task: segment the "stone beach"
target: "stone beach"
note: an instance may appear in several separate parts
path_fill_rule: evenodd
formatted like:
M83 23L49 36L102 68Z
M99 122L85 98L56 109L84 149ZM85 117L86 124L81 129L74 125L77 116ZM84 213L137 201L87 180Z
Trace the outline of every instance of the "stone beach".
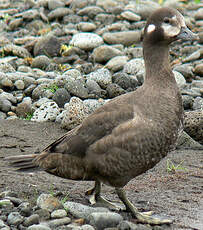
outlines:
M142 34L146 21L147 16L155 9L160 7L158 1L144 0L137 1L123 0L89 0L85 1L77 0L12 0L2 0L0 4L0 122L24 122L21 120L28 120L36 124L45 122L56 123L64 132L72 129L81 123L83 119L112 98L134 90L141 86L144 80L145 70L142 52ZM117 213L102 207L92 207L73 201L61 200L56 196L47 192L40 195L34 204L18 195L17 191L9 191L0 186L0 229L5 230L25 229L32 230L68 229L83 230L103 229L110 230L120 230L135 229L139 230L183 229L166 226L148 226L131 221L122 213ZM181 43L177 41L171 46L170 53L171 63L176 80L181 92L186 116L185 132L189 135L188 140L193 141L190 137L194 138L194 145L201 149L203 144L203 3L192 1L165 0L162 5L176 8L184 15L187 25L191 30L199 35L199 41Z

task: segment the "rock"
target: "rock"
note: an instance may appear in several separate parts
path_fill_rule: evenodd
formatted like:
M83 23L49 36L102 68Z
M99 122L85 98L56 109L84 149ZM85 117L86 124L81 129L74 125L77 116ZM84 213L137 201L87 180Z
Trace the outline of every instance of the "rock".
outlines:
M91 50L99 46L103 43L103 38L98 35L93 33L83 32L84 33L79 33L74 35L71 40L69 44L80 48L86 50Z
M106 69L107 67L108 69L114 71L112 72L116 72L122 70L124 66L127 62L129 58L126 56L118 56L116 57L115 57L108 61L106 65Z
M10 101L2 97L0 97L0 111L4 112L8 112L11 108L12 105Z
M194 69L194 73L200 76L201 77L203 77L203 64L200 64L196 65Z
M38 214L40 219L40 222L44 222L50 219L50 212L46 209L39 209L35 211L35 214Z
M21 46L18 46L13 44L9 44L7 45L6 45L2 48L0 48L0 53L3 52L5 56L6 55L10 55L12 52L12 55L23 58L31 57L31 55L28 51L28 50Z
M53 230L47 226L43 224L36 224L38 225L33 225L28 227L27 229L30 230Z
M133 59L127 62L124 66L123 72L128 74L135 75L141 73L139 72L144 72L145 70L144 64L144 60L141 58L137 58Z
M56 209L58 209L62 207L62 205L57 198L52 196L53 195L47 194L41 194L37 199L37 205L39 208L46 209L51 212Z
M77 218L82 218L88 221L89 220L89 216L91 213L102 212L107 213L109 210L107 208L99 207L90 207L79 203L73 202L68 202L64 203L64 208L72 215Z
M54 211L51 213L51 218L54 218L52 219L57 218L62 218L67 216L67 212L63 209L59 209Z
M119 222L123 220L123 217L117 213L111 212L97 212L95 213L91 213L89 217L89 223L95 227L97 229L103 229L111 227L116 227L119 223Z
M96 109L100 107L104 104L105 104L106 101L104 100L86 99L88 100L84 100L83 103L88 109L88 113L90 114L93 113Z
M48 0L48 9L51 10L61 7L64 7L65 5L65 3L61 0Z
M46 56L44 55L40 55L33 59L31 66L33 68L38 68L44 70L45 70L47 66L51 63L50 59Z
M188 80L192 79L194 75L192 71L193 67L192 66L187 64L182 64L184 65L179 65L174 68L173 70L179 72L183 75L186 80Z
M139 85L137 80L129 76L125 73L117 73L113 75L113 82L117 84L122 88L126 90L129 89L129 88L134 90Z
M203 80L193 80L191 86L194 88L198 88L203 89Z
M141 20L141 17L140 16L136 14L131 11L128 10L123 12L122 11L121 15L123 18L128 20L129 21L136 21L134 22L139 21Z
M82 77L82 76L79 70L75 69L72 69L65 71L63 75L61 76L66 76L67 78L67 75L70 76L75 79L81 79Z
M100 63L104 63L108 61L112 58L116 56L120 56L124 53L119 50L111 46L105 45L101 45L103 46L100 46L94 49L93 54L92 54L94 58L95 61Z
M18 117L22 117L25 118L28 116L26 115L32 114L33 110L32 112L32 105L30 101L29 102L23 101L23 102L18 104L16 108L16 113Z
M32 93L32 97L34 100L45 97L50 98L52 98L54 95L52 91L50 90L49 89L48 84L41 84L39 85L33 89Z
M49 57L55 57L59 55L60 53L61 43L59 39L55 36L51 35L49 35L41 37L35 45L34 48L34 56L45 55Z
M0 219L0 229L3 230L10 230L10 227L6 225L3 221L3 220Z
M203 20L203 7L199 8L195 13L194 18L197 20Z
M108 97L111 98L112 98L116 97L125 93L125 90L123 89L118 85L115 83L111 83L113 84L109 84L106 89L107 93L108 93Z
M48 13L48 20L51 21L55 19L60 19L69 14L72 14L72 10L68 8L64 7L61 7L57 8Z
M88 22L80 22L77 26L79 30L81 30L83 32L90 32L95 30L96 29L96 25L92 23Z
M125 221L121 221L117 227L118 227L118 230L151 230L152 228L145 225L139 224L135 224L131 222L124 220Z
M129 46L134 44L140 42L141 36L141 31L122 31L120 32L112 32L104 33L103 36L104 41L109 44L123 44L125 46Z
M42 104L38 109L37 108L33 114L33 118L32 116L31 121L41 122L48 121L54 121L59 113L59 109L58 105L54 102L49 102Z
M103 9L97 6L87 6L77 12L78 15L83 16L87 15L88 17L93 18L100 13L103 13L104 11Z
M65 105L66 112L65 110L64 115L61 125L62 125L62 128L64 128L68 130L70 130L74 128L82 122L88 115L88 108L84 105L82 100L76 97L72 97L70 101L67 105L67 106Z
M22 202L18 207L18 209L21 215L27 217L29 217L30 216L32 212L32 208L29 202Z
M0 112L0 119L6 119L7 115L6 117L6 114L1 111Z
M192 97L188 95L182 95L183 105L184 109L187 110L192 109L193 104L194 100L193 97Z
M176 71L173 71L175 78L177 84L179 88L184 88L186 84L186 81L182 74Z
M80 80L76 80L71 77L68 77L67 79L67 83L65 85L65 89L71 94L78 97L83 98L87 98L88 96L88 89L86 88L84 83Z
M0 207L1 209L6 208L13 208L14 206L12 202L8 199L5 198L5 199L0 200Z
M0 85L3 87L7 87L12 88L14 84L13 83L11 80L6 77L4 78L0 81Z
M64 217L64 218L57 219L49 221L48 224L51 229L55 229L57 227L62 225L66 225L70 223L71 221L72 220L68 217Z
M59 88L59 90L58 88L54 94L53 98L52 98L57 104L60 108L63 108L65 104L69 102L71 98L71 97L67 90L63 88Z
M108 69L102 68L90 73L91 74L87 75L87 79L96 81L102 88L107 88L105 87L109 86L107 85L112 83L112 78L111 74Z
M15 86L18 90L23 90L25 87L24 81L22 80L17 80L17 82L16 80L14 84Z
M185 112L184 130L195 140L202 144L203 144L203 110L194 110L196 111Z
M35 214L32 215L28 217L24 220L23 225L26 227L28 227L34 224L38 224L39 222L39 215Z
M12 93L3 92L0 94L0 98L4 98L10 101L11 103L16 104L17 102L16 96L15 98Z
M198 33L199 39L199 41L197 41L201 44L203 44L203 31Z
M7 221L9 225L16 225L16 226L22 223L24 218L23 219L23 215L22 217L19 212L11 212L8 216L8 217Z
M203 49L200 49L194 52L190 55L185 58L183 58L182 62L189 62L197 60L203 56Z
M90 95L95 95L96 99L98 97L104 97L106 95L106 91L102 89L101 88L97 82L93 80L89 79L86 81L86 86L88 90Z
M15 70L11 64L7 63L0 63L0 73L2 76L2 73L15 72Z
M203 110L203 98L199 97L197 97L194 99L193 106L193 110Z

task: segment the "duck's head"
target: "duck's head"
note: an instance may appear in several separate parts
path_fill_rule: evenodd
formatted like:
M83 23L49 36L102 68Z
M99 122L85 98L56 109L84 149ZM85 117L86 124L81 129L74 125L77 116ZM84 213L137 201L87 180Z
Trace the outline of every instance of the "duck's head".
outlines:
M174 41L180 39L185 41L190 40L198 40L198 36L188 29L185 23L184 18L180 12L174 9L170 8L165 8L165 7L157 10L148 18L147 23L145 27L144 34L144 42L150 43L151 44L155 43L162 44L169 44Z

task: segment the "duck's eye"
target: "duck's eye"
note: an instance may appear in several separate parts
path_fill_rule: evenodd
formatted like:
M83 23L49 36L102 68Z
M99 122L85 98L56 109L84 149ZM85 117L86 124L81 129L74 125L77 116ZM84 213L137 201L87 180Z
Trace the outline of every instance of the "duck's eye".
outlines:
M169 18L165 17L167 18L164 18L164 23L168 23L166 24L170 23L170 22Z

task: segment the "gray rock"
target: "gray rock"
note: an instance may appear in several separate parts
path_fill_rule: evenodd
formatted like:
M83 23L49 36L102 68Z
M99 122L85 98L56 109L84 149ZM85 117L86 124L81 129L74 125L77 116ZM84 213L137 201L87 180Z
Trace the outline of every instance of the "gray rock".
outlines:
M197 65L196 65L194 69L194 73L202 77L203 77L203 64L199 64Z
M23 225L26 227L28 227L34 224L38 224L39 222L39 215L38 214L34 214L28 217L24 220Z
M43 55L45 55L49 57L53 57L58 56L60 52L61 44L60 40L55 36L51 35L46 35L48 36L41 37L35 45L34 48L34 56Z
M85 86L81 80L76 80L71 77L70 76L67 80L67 83L65 85L65 90L66 88L68 92L73 95L81 98L87 98L88 96L88 90Z
M50 212L46 209L39 209L35 211L35 214L38 214L40 219L40 222L44 222L50 219Z
M134 59L133 59L127 62L124 66L123 72L131 75L135 75L145 71L144 62L145 61L141 58L136 58Z
M196 20L203 20L203 7L200 8L196 11L194 16Z
M3 78L0 82L0 86L5 87L7 87L12 88L14 84L13 83L8 77Z
M103 38L98 35L93 33L83 32L84 33L79 33L74 35L71 40L69 44L80 48L86 50L91 50L103 44Z
M88 100L84 100L83 103L88 109L88 113L90 114L93 113L96 109L100 107L104 104L105 104L106 101L104 100L86 99Z
M127 62L129 58L126 56L117 56L113 58L107 62L106 66L108 69L114 71L112 72L116 72L122 70L124 66Z
M72 97L70 101L67 105L67 106L65 105L66 112L65 110L64 115L64 117L63 117L61 125L62 125L62 128L64 128L68 130L70 130L74 128L82 122L88 115L88 108L84 105L82 100L76 97Z
M83 32L90 32L95 30L96 29L96 25L92 23L88 22L80 22L77 26L79 27L77 28Z
M116 227L119 223L119 222L123 220L123 217L117 213L111 212L97 212L95 213L91 213L89 217L89 223L95 227L97 229L104 229L110 227Z
M104 41L109 44L123 44L125 46L129 46L134 44L140 42L141 36L141 31L122 31L120 32L112 32L104 33L103 36Z
M192 66L187 64L182 64L184 65L179 65L174 68L173 70L179 72L183 75L186 80L188 79L192 79L194 74L193 74L192 70L193 68Z
M81 79L82 77L81 72L79 70L75 69L72 69L65 71L62 76L63 78L63 76L67 77L68 74L68 78L70 76L75 79Z
M108 84L112 83L112 78L111 74L108 69L102 68L103 69L99 69L93 72L88 75L87 74L87 79L96 81L102 88L106 88L108 85Z
M4 98L10 101L11 103L16 104L17 102L17 100L15 96L14 97L12 93L3 92L0 94L0 98Z
M0 112L0 119L6 119L7 115L1 111Z
M62 205L57 198L52 196L53 195L47 194L41 194L37 199L37 205L39 208L46 209L51 212L56 209L58 209L62 207Z
M128 47L126 51L126 55L133 58L142 58L143 56L143 52L142 47Z
M68 9L70 8L62 7L58 7L60 8L57 8L48 13L48 15L47 15L49 20L59 19L64 17L65 16L69 14L72 14L72 10Z
M113 84L109 84L106 89L106 90L108 94L109 98L112 98L116 97L125 93L125 90L123 89L118 85L115 83L111 83Z
M47 66L51 63L50 59L46 56L44 55L40 55L33 59L31 66L33 68L38 68L44 70L45 70Z
M15 206L19 206L22 202L22 200L18 198L10 196L6 196L5 199L7 199L11 201Z
M186 95L182 95L183 105L183 106L185 110L192 109L193 104L194 100L192 96Z
M0 69L1 75L2 73L15 72L15 70L11 64L7 63L0 63Z
M59 218L62 218L67 216L67 212L63 209L59 209L54 211L51 213L51 218L54 218L52 219L57 218L55 219Z
M86 86L89 92L89 94L94 95L96 96L94 97L102 97L106 95L106 91L102 89L101 88L97 82L93 80L89 79L86 81Z
M79 203L73 202L66 202L65 204L64 202L64 207L68 212L69 213L75 217L78 218L82 218L88 221L89 219L89 215L92 213L101 212L99 213L103 212L107 213L109 210L107 208L99 207L90 207Z
M12 52L13 56L15 56L23 58L31 57L31 55L26 48L22 47L23 46L19 46L12 44L7 44L9 45L5 45L2 49L1 47L0 50L0 54L2 51L3 48L3 51L6 56L8 54L9 56Z
M173 71L175 78L177 84L179 88L184 88L186 85L186 81L182 74L176 71Z
M121 15L123 18L128 20L129 21L133 21L134 22L142 20L141 19L141 17L140 16L136 14L131 11L128 10L123 12L122 11Z
M93 226L89 225L90 224L86 224L81 226L81 230L94 230Z
M25 88L25 84L24 84L23 80L17 80L17 82L16 80L14 84L15 86L18 90L23 90Z
M42 104L38 109L37 108L33 114L33 118L32 116L31 121L41 122L48 121L55 121L56 118L59 113L60 113L58 105L54 102L49 102Z
M196 51L182 60L182 62L187 62L194 61L202 57L203 53L203 49L200 49Z
M30 230L53 230L51 228L43 224L36 224L38 225L33 225L28 227L27 229Z
M139 224L135 224L131 222L124 220L125 221L121 221L117 227L118 227L118 230L152 230L152 228L145 225Z
M0 111L5 112L6 112L10 111L12 105L10 101L2 97L0 97Z
M30 216L32 211L32 207L31 207L30 203L26 202L21 203L18 207L18 209L21 215L26 217Z
M51 229L55 229L57 227L62 225L66 225L70 223L71 221L72 220L68 217L65 217L63 218L52 220L47 223L48 225Z
M59 90L58 88L54 94L53 98L52 98L57 104L60 108L63 108L65 104L69 102L71 98L71 97L67 90L63 88L59 88Z
M3 220L0 219L0 229L3 230L10 230L10 227L6 225L3 221Z
M18 80L23 80L24 84L25 84L25 88L26 88L32 84L36 84L36 80L33 77L35 76L29 73L18 72L14 72L12 73L7 73L7 77L13 82L17 81Z
M193 110L203 110L203 98L201 97L197 97L194 99L193 106Z
M112 58L116 56L120 56L124 53L120 51L121 50L115 48L111 46L106 45L102 45L102 46L95 48L92 55L93 55L95 61L100 63L104 63L108 61Z
M48 9L51 10L61 7L64 7L65 5L65 3L61 0L48 0Z
M53 91L52 93L49 89L48 84L44 84L46 83L42 84L41 84L34 88L32 92L32 97L34 100L45 97L50 98L52 98L54 96Z
M60 123L62 123L62 121L65 115L66 111L65 110L63 111L56 117L55 122Z
M197 88L203 89L203 80L193 80L191 86Z
M78 15L82 16L86 15L91 18L93 18L100 13L103 13L104 11L103 9L97 6L88 6L86 7L85 7L77 12Z
M11 212L8 216L8 217L7 221L9 225L18 225L22 223L24 218L23 219L23 215L22 217L19 212Z
M1 209L6 208L13 208L14 207L13 203L8 199L6 198L1 200L0 201L0 207Z
M136 79L129 76L125 73L117 73L113 75L113 82L117 84L122 88L126 90L129 89L136 89L136 86L137 88L139 84L137 80Z

